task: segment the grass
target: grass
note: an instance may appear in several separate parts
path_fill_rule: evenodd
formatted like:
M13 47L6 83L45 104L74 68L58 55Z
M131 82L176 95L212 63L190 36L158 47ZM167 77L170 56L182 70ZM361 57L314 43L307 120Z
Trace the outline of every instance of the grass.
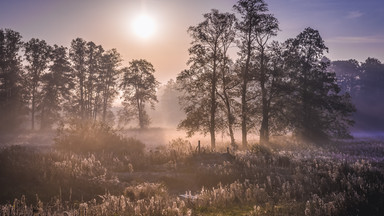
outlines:
M17 146L6 147L0 150L0 195L1 208L13 211L31 211L35 208L41 209L41 213L61 213L68 211L74 214L101 215L279 215L380 215L384 210L384 160L380 154L384 149L384 143L380 141L339 141L331 146L318 147L307 145L301 148L298 144L274 143L270 146L255 145L248 150L226 153L225 149L221 152L208 152L197 154L187 140L175 139L169 145L145 151L139 154L125 153L110 151L86 151L73 152L61 149L44 150ZM188 193L187 198L182 198L178 195Z

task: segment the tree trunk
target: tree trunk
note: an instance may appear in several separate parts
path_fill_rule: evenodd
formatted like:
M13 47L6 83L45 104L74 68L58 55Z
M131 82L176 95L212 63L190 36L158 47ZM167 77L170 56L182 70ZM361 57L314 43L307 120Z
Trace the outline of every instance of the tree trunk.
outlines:
M81 70L80 75L80 115L81 119L84 119L84 76L83 78L84 74Z
M214 58L213 61L212 82L211 95L211 101L210 120L210 127L211 145L211 149L214 150L215 150L215 144L216 146L215 139L216 119L215 120L216 112L216 94L217 86L216 88L217 80L217 55L217 43L216 41L215 45L213 57Z
M32 114L31 119L31 129L34 130L35 126L35 108L36 104L35 106L36 100L35 102L36 93L36 89L34 85L32 88L32 103L31 116Z
M269 142L269 108L267 98L267 91L265 86L266 80L265 66L264 57L265 56L264 51L264 47L262 47L261 50L261 66L260 70L261 74L260 79L260 83L262 94L262 122L260 132L260 141L258 141L262 144L265 144Z

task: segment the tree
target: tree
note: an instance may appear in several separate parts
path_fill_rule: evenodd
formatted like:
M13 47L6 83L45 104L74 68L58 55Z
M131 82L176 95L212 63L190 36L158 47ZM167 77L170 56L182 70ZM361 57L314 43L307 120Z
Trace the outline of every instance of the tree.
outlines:
M23 73L21 63L20 50L23 44L21 40L22 38L19 33L9 29L0 29L0 114L0 132L13 130L18 128L22 122L27 110L26 103L24 99L25 92L23 87L22 76Z
M96 120L98 115L99 110L102 105L101 93L100 93L103 88L99 85L104 85L100 79L102 73L102 61L104 50L101 46L96 44L92 42L87 42L85 51L86 55L86 69L84 85L84 106L85 106L84 110L86 118L90 118Z
M211 13L204 14L204 21L195 26L190 27L188 31L192 38L192 46L189 50L190 59L188 60L189 69L182 72L178 75L177 79L183 89L184 94L181 98L181 104L187 116L179 125L179 128L185 129L190 136L196 132L209 133L211 138L211 148L215 150L215 132L222 128L222 123L218 117L217 119L219 102L217 97L220 65L224 59L222 50L225 45L230 44L228 38L224 39L226 32L233 26L234 15L227 13L221 13L217 10L212 10Z
M238 45L240 50L239 53L240 56L239 63L241 65L240 76L242 82L241 87L241 116L242 138L242 145L247 147L247 134L249 129L250 129L252 110L250 102L253 102L258 95L258 93L250 91L252 89L249 85L253 84L252 80L256 78L258 81L261 89L262 101L262 125L260 130L261 140L268 140L269 133L268 126L268 119L267 94L266 86L267 78L265 66L265 51L267 43L271 36L275 36L278 29L278 21L271 15L266 13L268 10L267 4L262 0L239 0L233 8L241 15L241 20L238 25L240 41Z
M234 15L229 15L226 21L227 25L223 30L222 35L219 39L221 46L221 59L219 66L219 87L217 91L217 95L222 99L224 112L227 119L226 123L227 125L232 147L236 148L236 145L234 135L234 126L236 118L234 111L237 105L236 96L238 96L237 89L236 89L239 84L239 80L237 76L235 68L232 61L228 55L229 48L234 42L236 38L236 34L235 25L237 20Z
M306 140L315 141L323 140L333 136L344 137L349 135L348 128L354 123L350 118L355 109L350 100L349 94L340 95L340 89L337 82L335 73L327 71L329 63L322 61L324 52L328 50L318 31L311 28L307 28L295 38L287 40L287 50L286 55L288 63L290 66L291 83L295 88L292 97L293 106L291 111L292 117L292 122L296 134Z
M342 90L342 92L347 92L353 96L357 94L360 88L359 86L360 84L359 80L361 79L361 68L359 62L353 59L351 59L347 61L333 61L328 69L330 71L335 73L337 77L338 83Z
M25 59L29 65L26 66L27 74L27 78L28 88L30 93L31 107L31 129L34 130L35 126L35 118L37 107L41 101L42 94L41 93L42 76L45 71L48 67L50 60L51 47L43 40L33 38L24 45L25 49Z
M42 76L42 100L39 106L41 123L41 129L46 129L50 128L53 124L59 120L61 116L60 114L64 109L62 108L67 106L70 99L71 92L70 92L73 88L74 83L73 83L71 71L71 66L68 57L67 48L60 46L54 45L51 55L52 64L49 68L49 72Z
M121 72L118 68L122 60L119 54L116 49L111 49L113 50L108 51L102 56L101 63L101 68L99 76L99 92L101 93L102 109L102 121L105 122L107 117L108 110L112 103L118 92L117 87L117 81Z
M150 119L145 109L146 103L150 103L152 109L156 101L157 103L156 88L158 87L159 83L154 76L155 69L154 69L152 64L145 60L141 59L139 60L132 60L129 64L129 68L123 68L123 80L121 84L121 88L123 89L123 108L120 112L120 121L127 122L134 118L138 120L139 125L140 129L146 128L150 123Z
M72 112L79 116L81 118L85 118L85 93L86 71L86 41L80 38L75 38L77 39L72 40L71 45L69 52L70 59L72 63L72 66L74 75L75 89L76 93L73 95L72 104L73 104L71 113Z
M293 91L293 87L290 83L289 75L286 62L284 55L284 45L274 41L264 50L263 68L263 72L258 75L265 78L259 78L261 89L261 116L262 116L260 132L260 143L268 143L270 134L284 134L289 128L289 122L287 104L289 104L291 99L289 96Z

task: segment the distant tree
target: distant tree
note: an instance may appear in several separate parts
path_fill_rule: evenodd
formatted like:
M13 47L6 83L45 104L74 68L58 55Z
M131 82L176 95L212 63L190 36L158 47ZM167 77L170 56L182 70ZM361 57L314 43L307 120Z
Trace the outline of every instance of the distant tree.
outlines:
M363 91L369 91L371 95L372 94L379 93L378 96L383 93L384 85L383 86L384 80L384 66L378 59L374 58L367 58L365 62L361 64L361 68L362 74L361 72L360 78L362 82L363 86L362 84Z
M60 46L54 45L51 55L52 64L49 68L49 71L42 76L42 100L38 107L41 113L40 115L41 123L41 129L49 129L53 124L59 120L61 116L60 114L68 104L74 84L72 78L71 70L71 66L68 57L67 48Z
M293 104L292 115L292 123L294 127L294 132L299 136L307 140L316 141L326 139L333 136L344 137L349 135L348 127L352 125L351 115L355 110L348 94L340 95L340 89L337 82L335 73L327 71L329 63L322 61L324 52L328 50L318 31L311 28L307 28L295 38L287 40L286 44L288 46L286 55L288 63L290 66L291 83L295 88L291 99Z
M145 60L141 59L142 60L132 60L129 64L129 68L123 68L123 79L121 85L123 92L123 109L119 113L121 122L127 122L133 119L137 119L139 124L140 129L146 128L150 123L150 119L145 109L145 105L149 103L153 109L156 101L157 103L156 88L158 87L159 83L154 76L155 69L151 63Z
M254 109L250 103L255 103L255 99L260 94L256 92L252 92L252 90L261 90L262 110L262 125L260 131L260 137L262 141L268 140L269 135L268 112L266 83L268 78L266 73L266 61L265 52L267 43L272 36L276 35L276 31L278 30L278 24L277 19L270 14L267 14L268 10L267 4L262 0L239 0L234 8L241 17L238 27L240 40L238 45L240 50L239 53L240 57L239 62L241 68L240 73L241 83L241 115L242 145L247 147L247 134L254 121L251 116ZM254 81L255 78L257 80L259 87L255 88L250 86Z
M342 92L347 92L352 95L352 96L357 94L360 88L361 70L361 68L359 62L353 59L346 61L333 61L328 69L330 72L334 72L336 75L338 82L338 83L342 90Z
M232 26L234 17L233 14L225 13L221 13L217 10L212 10L211 13L204 14L204 21L195 26L190 27L188 31L192 38L192 46L189 50L190 59L188 60L189 69L182 72L178 75L177 80L182 88L183 94L181 98L181 104L187 116L179 125L179 127L185 129L189 136L197 132L209 133L211 138L211 148L215 150L215 142L216 144L215 133L217 130L222 129L222 119L217 118L219 109L218 110L219 103L217 94L220 74L220 65L224 59L222 50L225 42L227 45L230 40L223 38Z
M0 29L0 114L0 132L18 129L23 120L24 116L26 115L27 109L26 102L24 96L25 91L22 77L23 73L21 63L20 50L23 44L21 40L23 38L19 33L9 29Z
M25 47L25 51L24 55L28 65L26 66L27 74L27 82L30 95L31 107L31 129L34 130L35 128L35 119L37 108L41 102L42 96L41 88L42 82L42 77L46 71L49 66L51 52L52 48L43 40L35 39L37 38L33 38L23 46Z
M178 99L181 95L181 92L178 90L179 88L176 81L172 79L171 79L164 85L160 86L158 93L159 97L159 104L157 105L156 112L161 114L160 116L163 121L165 127L177 127L177 125L185 116L184 112L182 110Z

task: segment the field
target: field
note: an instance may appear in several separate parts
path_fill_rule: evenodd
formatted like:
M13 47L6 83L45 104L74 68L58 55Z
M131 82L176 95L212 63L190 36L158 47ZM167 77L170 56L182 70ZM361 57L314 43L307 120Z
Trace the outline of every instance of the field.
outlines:
M29 137L30 144L19 142L14 145L3 146L0 152L0 189L1 215L30 215L34 214L47 215L382 215L384 211L384 142L377 139L334 140L329 144L318 146L296 142L289 138L274 139L269 146L253 144L247 149L235 150L227 149L223 142L214 153L203 147L199 153L196 144L180 138L171 140L168 144L148 147L140 141L132 138L125 139L124 148L114 148L70 150L61 148L57 136L55 145L36 145L40 142L49 141L52 137L44 139L35 134Z

